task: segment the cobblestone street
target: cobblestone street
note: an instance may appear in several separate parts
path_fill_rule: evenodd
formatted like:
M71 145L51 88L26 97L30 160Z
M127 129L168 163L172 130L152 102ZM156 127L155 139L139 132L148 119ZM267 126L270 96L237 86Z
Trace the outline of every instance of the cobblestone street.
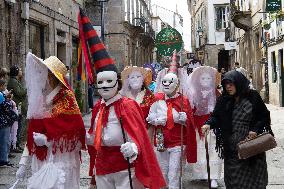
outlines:
M284 117L283 119L284 112L284 108L276 107L271 105L267 105L271 112L272 122L272 128L275 134L278 145L275 149L272 150L267 153L267 159L269 171L269 185L266 189L283 189L284 187L284 136ZM10 160L17 166L14 168L0 168L0 189L7 189L12 186L15 181L15 174L17 170L18 164L20 158L20 154L15 154L17 157ZM89 158L87 153L83 151L82 156L83 162L81 166L81 189L87 189L90 181L90 177L88 175L88 166ZM188 168L186 168L184 179L184 188L195 189L204 189L208 188L207 184L206 182L202 183L194 183L190 182L189 177ZM83 117L87 127L89 127L90 121L90 114ZM26 187L26 180L20 183L17 188L21 189ZM221 179L219 183L222 189L225 188L224 183Z

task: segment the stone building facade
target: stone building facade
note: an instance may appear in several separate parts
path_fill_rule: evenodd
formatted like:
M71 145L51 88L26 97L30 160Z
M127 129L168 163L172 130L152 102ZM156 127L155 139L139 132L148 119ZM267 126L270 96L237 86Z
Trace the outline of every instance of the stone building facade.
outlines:
M85 4L87 14L90 18L94 26L102 26L101 30L104 40L104 42L109 53L115 60L120 72L126 65L132 65L141 66L145 63L153 62L154 38L154 33L151 25L150 0L111 0L101 3L94 1L86 1L86 6Z
M262 95L267 97L269 95L265 93L267 86L265 86L265 58L263 38L263 29L262 22L264 14L263 15L265 5L264 1L246 0L236 0L231 2L231 18L232 22L230 24L230 38L237 41L237 49L230 51L230 56L232 61L236 61L240 63L241 67L245 68L248 74L252 72L253 80L253 86L259 91L263 91Z
M229 6L230 0L188 0L189 10L192 16L192 28L191 26L192 34L192 50L196 53L196 57L201 60L203 64L214 67L220 69L223 67L227 70L230 68L229 61L229 51L225 50L224 44L226 43L225 38L225 30L228 26L229 22Z
M1 40L0 47L0 65L4 67L9 67L12 65L18 65L23 68L25 67L25 60L27 52L31 52L43 59L47 58L52 55L57 56L63 63L71 68L76 68L78 40L78 28L77 17L79 5L77 2L73 1L50 0L30 1L15 1L15 3L9 3L8 1L0 0L0 17L5 18L0 21L1 26L0 35ZM71 72L71 76L75 73Z
M9 0L0 0L0 42L0 66L8 68L13 65L18 65L24 71L25 66L26 54L31 52L43 59L53 55L58 57L64 64L70 68L70 83L73 88L77 88L76 76L77 70L77 56L79 32L78 28L77 17L79 9L79 6L84 6L84 0L39 0L17 0L13 1ZM87 96L87 87L85 82L81 82L80 87L83 95L82 100ZM85 99L83 103L86 106L87 101Z

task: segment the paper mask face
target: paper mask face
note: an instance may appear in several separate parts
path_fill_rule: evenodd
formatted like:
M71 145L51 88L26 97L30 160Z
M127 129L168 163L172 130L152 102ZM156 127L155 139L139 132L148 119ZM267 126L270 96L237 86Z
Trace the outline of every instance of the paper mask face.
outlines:
M162 89L165 94L169 95L173 93L177 87L178 85L178 80L177 75L172 73L169 73L165 75L162 81Z
M129 73L128 79L130 88L134 90L138 90L139 89L141 90L143 83L144 79L142 73L138 71L136 71L132 72L130 75Z
M200 82L201 86L206 88L213 87L210 85L214 84L211 82L213 82L213 78L209 75L211 74L205 73L203 73L200 78Z
M113 97L117 93L118 87L118 82L117 73L113 71L102 71L104 72L99 72L97 75L97 84L98 92L101 96L103 99L107 100Z

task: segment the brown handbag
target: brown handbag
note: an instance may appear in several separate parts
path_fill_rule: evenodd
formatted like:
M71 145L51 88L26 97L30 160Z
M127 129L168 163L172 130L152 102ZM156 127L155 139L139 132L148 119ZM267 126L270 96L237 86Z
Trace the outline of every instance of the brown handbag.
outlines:
M256 138L252 139L245 140L238 143L237 146L238 153L239 159L246 159L253 156L264 152L272 149L276 147L277 145L277 144L274 137L269 133L265 133L258 135Z

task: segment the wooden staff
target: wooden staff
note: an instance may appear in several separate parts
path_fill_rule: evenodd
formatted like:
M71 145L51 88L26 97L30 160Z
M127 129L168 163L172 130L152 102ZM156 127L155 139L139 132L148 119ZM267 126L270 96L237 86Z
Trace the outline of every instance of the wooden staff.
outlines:
M211 189L211 185L210 170L210 166L209 155L208 144L207 135L208 137L208 132L206 132L205 137L205 145L206 153L207 167L208 179L208 183L209 189Z
M131 174L131 166L129 157L127 157L128 169L129 180L130 184L130 188L133 189L132 179ZM122 133L124 142L125 144L127 142L125 133L122 122L122 118L120 116L120 121Z
M183 178L182 180L183 172L183 125L181 125L181 149L180 164L180 178L179 176L180 187L178 188L182 189L182 182ZM181 112L183 112L183 91L182 89L181 98Z

